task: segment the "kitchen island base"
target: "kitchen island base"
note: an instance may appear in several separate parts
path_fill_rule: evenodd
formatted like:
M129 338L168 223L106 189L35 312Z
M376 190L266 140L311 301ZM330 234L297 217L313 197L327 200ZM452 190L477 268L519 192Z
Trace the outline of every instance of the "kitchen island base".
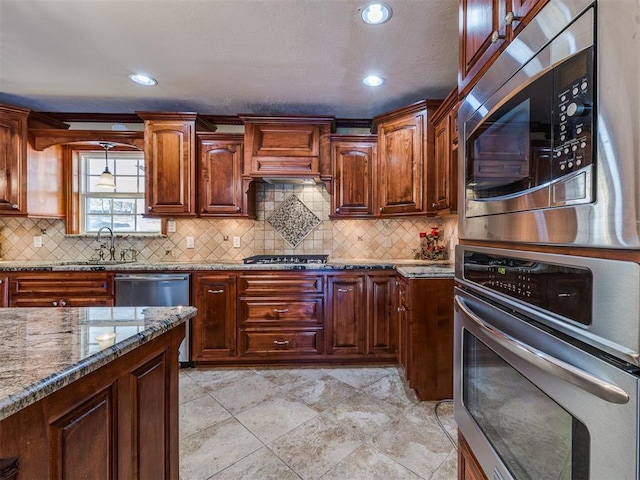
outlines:
M178 348L186 333L183 323L8 417L0 421L0 459L18 458L18 478L31 479L72 479L76 478L107 479L179 479L178 410Z

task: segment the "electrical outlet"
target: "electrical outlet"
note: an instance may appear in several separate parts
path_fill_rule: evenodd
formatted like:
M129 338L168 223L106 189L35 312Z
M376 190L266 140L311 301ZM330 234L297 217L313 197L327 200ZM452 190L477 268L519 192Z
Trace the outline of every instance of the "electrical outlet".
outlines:
M241 246L241 240L239 236L234 236L233 239L233 247L236 248L240 248Z
M34 236L33 239L33 247L36 248L41 248L42 246L42 237L40 236Z
M167 229L168 233L175 233L176 231L176 221L174 220L168 220L167 223Z
M194 237L186 237L186 245L188 249L191 249L195 247L194 241Z

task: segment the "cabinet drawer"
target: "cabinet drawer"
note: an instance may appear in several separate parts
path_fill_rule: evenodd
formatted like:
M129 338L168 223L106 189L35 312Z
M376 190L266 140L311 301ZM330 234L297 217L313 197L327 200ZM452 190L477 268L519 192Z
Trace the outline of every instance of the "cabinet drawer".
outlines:
M112 297L67 297L63 298L43 297L38 298L26 297L24 298L16 298L11 300L10 305L12 307L110 307L114 306L114 301Z
M258 299L245 299L240 301L241 315L240 320L242 324L253 323L298 323L296 322L321 324L323 320L322 307L322 298L292 299Z
M63 275L65 274L47 275L40 274L13 276L11 282L11 295L39 295L48 297L85 296L92 296L113 295L113 282L112 275L89 273Z
M244 275L240 277L240 295L251 296L261 296L268 295L280 297L284 295L323 294L323 277L320 275L305 275L301 273L289 275L270 275L266 272L258 275Z
M298 354L320 354L323 350L322 344L323 334L322 327L314 329L246 329L240 331L241 351L241 355L271 355Z

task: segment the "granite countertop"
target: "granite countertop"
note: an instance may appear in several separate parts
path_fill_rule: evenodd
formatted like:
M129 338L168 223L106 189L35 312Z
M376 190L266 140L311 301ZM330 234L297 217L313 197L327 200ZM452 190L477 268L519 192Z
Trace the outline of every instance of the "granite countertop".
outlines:
M402 259L331 259L325 264L244 264L240 261L188 262L158 262L154 263L140 262L108 262L94 263L89 261L65 262L0 261L0 271L10 272L33 271L117 271L121 272L150 271L187 271L244 270L353 270L394 269L407 278L425 278L429 277L448 278L454 276L454 267L452 261L437 261Z
M0 308L0 399L0 420L28 406L156 337L195 316L197 310L193 307L82 307L78 308ZM116 334L113 339L98 340Z

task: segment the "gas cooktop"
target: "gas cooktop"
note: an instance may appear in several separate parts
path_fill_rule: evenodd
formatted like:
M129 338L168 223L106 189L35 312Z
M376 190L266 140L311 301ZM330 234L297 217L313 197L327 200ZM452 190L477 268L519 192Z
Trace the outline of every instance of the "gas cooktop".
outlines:
M322 264L327 263L328 255L255 255L242 260L244 264Z

